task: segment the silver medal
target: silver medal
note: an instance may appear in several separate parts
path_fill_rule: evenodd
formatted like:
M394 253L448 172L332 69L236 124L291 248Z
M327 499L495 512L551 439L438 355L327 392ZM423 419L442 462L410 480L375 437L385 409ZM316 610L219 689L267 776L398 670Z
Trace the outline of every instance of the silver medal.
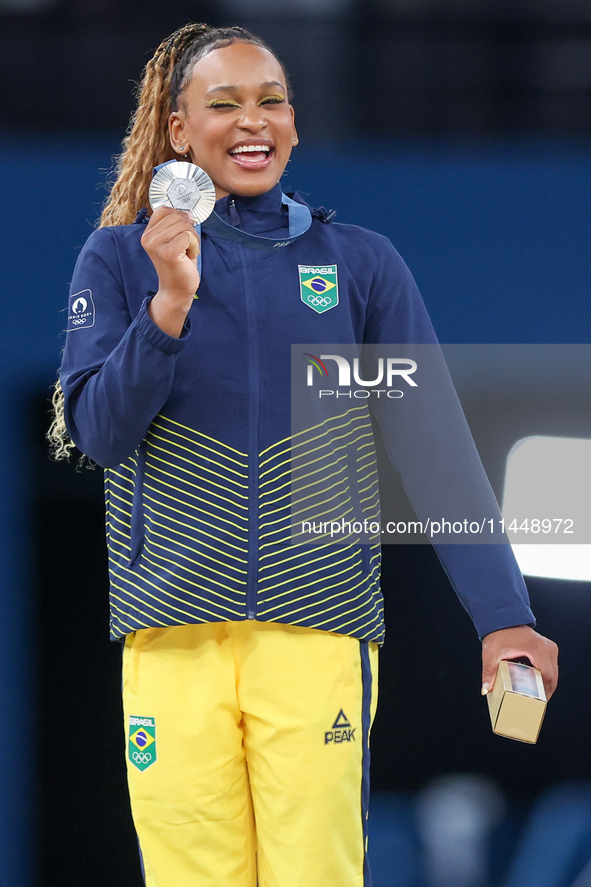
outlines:
M167 206L187 212L192 222L198 225L208 218L214 209L216 198L215 187L209 175L199 167L189 162L175 161L162 167L153 177L149 190L149 200L153 211L161 206Z

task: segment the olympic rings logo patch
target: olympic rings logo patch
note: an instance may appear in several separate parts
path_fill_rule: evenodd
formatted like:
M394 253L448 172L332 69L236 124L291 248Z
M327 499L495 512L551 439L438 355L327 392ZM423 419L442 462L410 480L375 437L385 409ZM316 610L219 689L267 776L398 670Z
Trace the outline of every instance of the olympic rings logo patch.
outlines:
M310 305L315 306L327 307L332 301L331 297L311 295L306 295L306 300Z
M147 752L140 752L136 751L132 753L133 760L138 764L148 764L152 761L152 757L151 753Z

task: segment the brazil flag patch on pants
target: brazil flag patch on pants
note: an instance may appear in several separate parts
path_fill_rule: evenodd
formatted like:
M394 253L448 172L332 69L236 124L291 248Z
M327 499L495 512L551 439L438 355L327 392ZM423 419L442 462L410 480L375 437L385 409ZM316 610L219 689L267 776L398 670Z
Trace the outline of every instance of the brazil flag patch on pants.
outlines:
M322 266L312 266L298 265L300 285L301 300L319 314L336 306L339 302L337 272L337 264Z
M155 719L151 717L146 717L130 716L128 753L130 762L139 770L143 771L153 764L157 760L156 747L156 730Z

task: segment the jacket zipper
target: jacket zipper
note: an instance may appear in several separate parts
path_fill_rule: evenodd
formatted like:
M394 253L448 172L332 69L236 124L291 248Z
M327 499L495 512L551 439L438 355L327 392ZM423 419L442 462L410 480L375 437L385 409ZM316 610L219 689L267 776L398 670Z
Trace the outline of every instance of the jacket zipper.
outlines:
M144 439L137 450L137 461L134 482L130 531L130 558L126 566L132 569L142 553L145 539L145 523L143 505L144 495L146 442Z
M256 306L252 270L246 260L244 248L238 246L243 275L247 325L248 351L248 388L249 396L248 415L249 439L248 443L249 479L249 522L248 547L247 619L252 620L256 619L256 606L258 573L259 525L258 504L259 480L258 473L260 393L259 378L258 331L256 319Z
M236 206L234 198L232 198L229 204L229 213L232 225L236 227L240 227L240 218Z

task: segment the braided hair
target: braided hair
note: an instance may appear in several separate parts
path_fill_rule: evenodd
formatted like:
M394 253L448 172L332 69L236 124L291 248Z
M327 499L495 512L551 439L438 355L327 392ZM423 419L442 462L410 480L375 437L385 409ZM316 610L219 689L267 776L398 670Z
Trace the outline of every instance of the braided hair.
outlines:
M264 41L240 27L215 28L203 23L189 23L173 33L162 42L146 66L137 93L137 107L131 119L116 166L116 176L100 218L98 227L131 224L140 208L149 206L148 194L154 167L169 160L182 158L170 145L168 125L170 114L182 107L183 95L191 79L195 63L210 52L237 42L251 43L274 54ZM64 415L64 394L58 377L52 398L53 420L47 435L52 456L56 460L68 458L75 445L68 435ZM282 65L290 99L291 91L287 75Z

